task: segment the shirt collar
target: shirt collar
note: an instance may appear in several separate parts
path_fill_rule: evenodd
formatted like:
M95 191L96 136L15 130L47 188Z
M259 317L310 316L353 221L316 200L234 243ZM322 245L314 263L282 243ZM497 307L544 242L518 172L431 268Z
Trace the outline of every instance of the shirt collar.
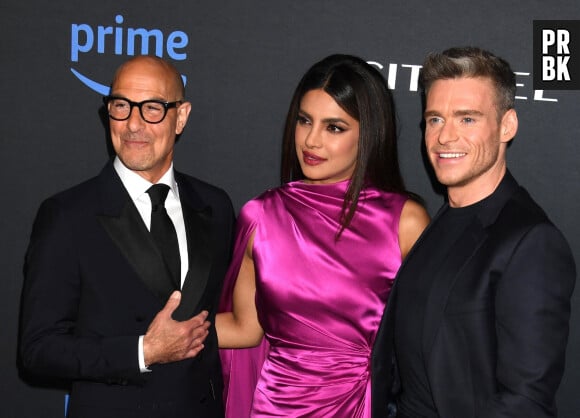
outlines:
M121 161L117 155L114 160L113 165L123 184L130 196L132 200L136 200L142 197L153 184L125 166ZM170 167L157 183L167 184L170 188L170 191L176 199L179 199L177 184L174 177L173 163L171 163Z

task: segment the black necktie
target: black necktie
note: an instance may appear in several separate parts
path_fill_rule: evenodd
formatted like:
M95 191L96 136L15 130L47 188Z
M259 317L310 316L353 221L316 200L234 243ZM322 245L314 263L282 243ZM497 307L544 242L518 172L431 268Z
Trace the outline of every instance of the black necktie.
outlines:
M170 187L164 184L155 184L147 190L151 200L152 206L150 231L159 249L172 276L173 281L177 289L181 289L181 265L178 241L175 228L165 208L165 201Z

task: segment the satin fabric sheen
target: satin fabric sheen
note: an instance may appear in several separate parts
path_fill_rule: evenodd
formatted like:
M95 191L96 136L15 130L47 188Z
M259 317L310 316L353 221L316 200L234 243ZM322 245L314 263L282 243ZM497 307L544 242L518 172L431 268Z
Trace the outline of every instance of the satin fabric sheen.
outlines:
M356 418L370 417L370 353L385 304L401 260L398 238L399 218L407 197L369 187L364 189L350 227L336 240L343 199L349 180L333 184L321 185L293 182L266 192L243 207L239 215L233 261L226 278L220 311L231 311L231 294L244 251L250 237L254 233L253 255L256 273L256 303L265 338L261 346L251 349L220 350L225 382L226 416L230 418L257 417L333 417Z

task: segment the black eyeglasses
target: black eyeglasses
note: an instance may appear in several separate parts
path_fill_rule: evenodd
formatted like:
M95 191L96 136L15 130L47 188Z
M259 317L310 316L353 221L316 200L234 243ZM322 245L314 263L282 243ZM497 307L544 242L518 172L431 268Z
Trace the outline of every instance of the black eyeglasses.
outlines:
M142 119L151 124L156 124L163 121L167 113L167 109L178 107L183 101L166 102L159 100L147 100L140 102L134 102L122 97L106 96L102 98L108 110L109 117L120 122L126 120L130 117L133 107L138 107Z

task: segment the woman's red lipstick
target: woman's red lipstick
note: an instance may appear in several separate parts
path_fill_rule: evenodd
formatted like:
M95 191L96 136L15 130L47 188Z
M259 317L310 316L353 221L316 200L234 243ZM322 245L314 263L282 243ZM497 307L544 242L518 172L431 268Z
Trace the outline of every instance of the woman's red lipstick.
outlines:
M316 155L305 151L303 151L303 159L304 163L311 166L315 166L320 164L327 160Z

